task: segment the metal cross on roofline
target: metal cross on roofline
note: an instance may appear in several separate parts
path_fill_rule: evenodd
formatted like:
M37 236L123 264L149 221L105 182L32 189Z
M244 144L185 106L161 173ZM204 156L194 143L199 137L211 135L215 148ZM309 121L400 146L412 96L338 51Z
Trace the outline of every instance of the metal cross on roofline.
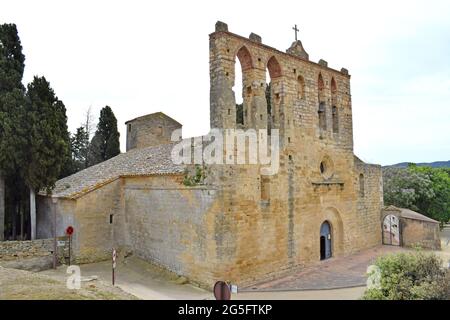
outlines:
M295 32L295 41L299 40L297 38L297 34L299 30L297 27L296 23L295 26L292 28Z

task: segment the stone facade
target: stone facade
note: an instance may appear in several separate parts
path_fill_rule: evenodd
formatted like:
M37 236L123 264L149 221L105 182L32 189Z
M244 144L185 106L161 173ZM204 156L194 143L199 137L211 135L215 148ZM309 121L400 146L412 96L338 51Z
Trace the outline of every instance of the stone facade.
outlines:
M224 214L220 219L220 233L227 236L225 243L217 243L218 260L225 262L217 268L237 283L250 283L261 277L283 270L312 263L320 260L320 226L327 221L331 224L332 251L334 256L346 255L381 243L380 211L383 202L380 166L365 164L354 156L350 86L350 77L347 72L342 72L329 68L326 63L312 63L299 44L299 54L285 53L226 31L222 27L210 36L211 118L211 127L230 128L280 129L281 149L280 169L277 175L268 177L260 176L258 166L232 166L224 169L220 185ZM236 123L235 99L233 90L235 75L235 63L238 58L242 67L243 85L244 123ZM269 114L265 97L267 68L270 75L272 94L271 109ZM263 185L269 183L270 196L262 192Z
M59 234L70 224L75 227L74 248L76 259L81 262L94 261L110 257L112 247L123 248L189 278L193 281L208 286L219 280L231 281L240 285L246 285L291 269L318 262L322 256L321 226L326 222L332 227L328 239L333 257L346 255L381 243L381 228L382 186L380 166L366 164L354 156L350 80L347 69L336 71L323 61L319 64L311 61L300 41L294 42L287 52L282 52L263 44L260 36L253 34L247 38L229 32L226 24L219 22L210 37L210 97L211 129L278 129L280 133L280 169L274 176L261 175L261 165L202 165L206 178L199 186L186 186L183 182L186 170L192 172L192 167L170 164L170 133L160 121L166 121L169 130L181 128L180 124L153 115L128 122L127 153L57 182L53 197L58 199L56 204L42 194L38 200L38 235L46 236L51 225L51 211L56 208ZM235 95L233 91L236 59L240 60L243 76L243 123L237 123ZM271 109L266 106L267 68L271 79ZM202 136L192 143L205 143Z

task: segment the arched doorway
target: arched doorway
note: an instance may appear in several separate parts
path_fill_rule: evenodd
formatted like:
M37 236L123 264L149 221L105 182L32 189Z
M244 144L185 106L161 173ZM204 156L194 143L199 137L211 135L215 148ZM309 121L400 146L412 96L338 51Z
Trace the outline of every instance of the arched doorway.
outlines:
M323 260L328 259L332 257L332 240L331 227L329 223L330 222L325 221L321 226L320 231L320 259Z

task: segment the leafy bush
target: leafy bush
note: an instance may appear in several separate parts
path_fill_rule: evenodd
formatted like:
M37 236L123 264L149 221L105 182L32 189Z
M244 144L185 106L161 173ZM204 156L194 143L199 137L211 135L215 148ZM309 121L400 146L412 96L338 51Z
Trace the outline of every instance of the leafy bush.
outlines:
M200 165L196 165L195 168L195 173L194 175L190 175L188 171L186 171L183 183L186 186L194 186L203 184L205 177L205 173L203 169Z
M402 253L384 256L377 259L375 265L379 271L379 282L378 286L368 288L364 294L363 299L368 300L441 300L450 299L450 271L443 268L443 261L433 253L415 252L413 253ZM373 272L378 272L374 271L368 276L373 276Z

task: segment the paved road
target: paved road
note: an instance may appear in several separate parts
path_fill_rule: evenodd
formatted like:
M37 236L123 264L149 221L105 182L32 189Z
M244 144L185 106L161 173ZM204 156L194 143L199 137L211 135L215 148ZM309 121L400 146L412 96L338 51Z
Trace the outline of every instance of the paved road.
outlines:
M381 255L403 251L403 248L390 246L380 246L363 251L348 257L334 258L323 261L313 266L305 268L299 271L290 273L289 275L270 281L265 281L245 289L245 290L266 291L283 291L306 290L321 290L365 286L367 279L366 272L369 265L373 264L374 260Z
M248 292L242 292L232 297L233 300L266 299L323 300L332 299L336 300L359 299L365 290L366 274L367 267L380 255L402 251L406 249L389 246L380 246L356 254L349 257L329 259L318 264L279 278L275 280L263 282L249 288L243 288ZM152 265L137 258L129 258L126 263L118 263L116 283L121 289L141 299L157 300L176 299L192 300L213 299L212 293L187 284L180 284L174 279ZM111 281L111 262L105 262L83 265L81 267L82 276L87 277L95 275L105 281ZM445 246L446 238L450 239L450 227L442 234L443 244L443 249L439 254L443 256L450 255L450 246ZM49 270L44 273L66 279L65 267L57 270Z
M263 292L250 292L240 293L236 295L233 295L232 300L357 300L361 298L366 288L365 286L363 287L345 288L341 289L327 290L318 290L296 291Z
M116 285L126 292L145 300L171 300L175 299L192 300L214 300L212 293L187 284L178 284L164 273L155 268L151 265L139 259L133 258L125 263L118 263ZM232 300L265 300L267 299L278 300L288 299L293 300L325 300L330 299L337 300L358 299L364 291L364 287L346 289L313 291L263 292L246 292L233 295ZM82 277L88 278L92 276L96 276L101 280L107 282L111 282L111 262L104 262L82 265L81 268ZM48 270L41 273L64 280L67 278L66 267L61 267L56 270ZM92 282L82 283L82 286L89 286Z

